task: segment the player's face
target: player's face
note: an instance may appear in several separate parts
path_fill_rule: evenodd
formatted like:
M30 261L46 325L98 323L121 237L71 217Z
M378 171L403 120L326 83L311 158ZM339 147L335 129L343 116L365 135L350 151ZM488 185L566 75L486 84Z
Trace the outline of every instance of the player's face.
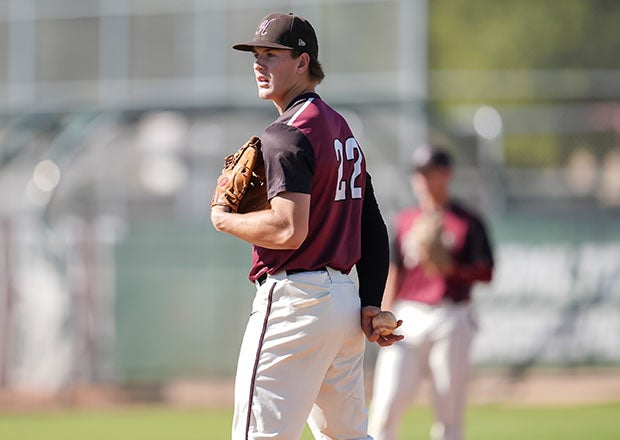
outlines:
M415 194L421 199L428 199L428 198L439 201L443 201L447 197L451 175L451 171L446 168L432 168L420 171L414 173L412 179L412 187Z
M274 49L257 47L253 49L254 59L254 70L260 98L273 101L277 104L279 103L288 104L287 98L299 80L299 75L297 74L298 60L293 58L290 50L282 49Z

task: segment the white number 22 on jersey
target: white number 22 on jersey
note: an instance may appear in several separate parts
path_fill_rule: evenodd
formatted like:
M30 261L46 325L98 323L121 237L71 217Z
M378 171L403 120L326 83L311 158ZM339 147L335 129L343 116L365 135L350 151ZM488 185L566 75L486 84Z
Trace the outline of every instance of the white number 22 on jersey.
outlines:
M356 180L361 174L362 170L361 166L363 158L361 150L355 138L351 137L345 141L344 149L342 142L338 139L334 139L334 148L339 165L338 172L338 178L336 190L335 201L345 200L347 197L347 183L349 184L351 192L351 198L356 199L362 198L362 190L360 186L356 186ZM344 175L344 160L350 161L355 160L354 166L351 176L347 179Z

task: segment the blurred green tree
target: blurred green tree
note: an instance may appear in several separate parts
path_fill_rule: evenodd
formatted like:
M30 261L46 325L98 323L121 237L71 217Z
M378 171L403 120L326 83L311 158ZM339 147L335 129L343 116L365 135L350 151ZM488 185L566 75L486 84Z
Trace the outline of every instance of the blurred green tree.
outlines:
M617 30L617 25L620 21L620 2L613 0L514 0L507 1L487 0L468 1L462 0L431 0L429 4L430 33L429 64L431 69L611 69L620 68L620 34Z

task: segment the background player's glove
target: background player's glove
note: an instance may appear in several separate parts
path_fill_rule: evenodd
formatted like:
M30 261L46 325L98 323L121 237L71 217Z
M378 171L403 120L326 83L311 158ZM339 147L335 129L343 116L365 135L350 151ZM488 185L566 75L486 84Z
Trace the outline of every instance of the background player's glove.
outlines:
M266 181L264 163L261 150L261 141L259 137L253 136L236 152L226 157L222 172L217 180L217 184L212 197L211 206L225 206L232 212L245 213L269 208L269 203L267 197Z
M443 216L438 212L424 212L415 220L405 239L405 265L409 261L410 266L418 264L423 266L425 270L431 274L445 274L450 266L452 259L442 240L443 228Z

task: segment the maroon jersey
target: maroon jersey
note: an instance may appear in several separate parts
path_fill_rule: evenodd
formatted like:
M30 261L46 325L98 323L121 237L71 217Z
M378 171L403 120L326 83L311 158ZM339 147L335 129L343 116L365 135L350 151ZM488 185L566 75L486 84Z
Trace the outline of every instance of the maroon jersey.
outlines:
M490 243L481 219L453 201L444 212L442 242L449 250L455 264L456 273L450 277L427 274L414 258L408 258L408 250L416 245L407 241L407 234L421 213L420 208L414 208L403 211L396 218L395 235L392 245L392 260L399 268L399 288L396 298L416 301L434 305L444 299L460 302L469 300L473 281L490 281L493 264L493 257Z
M361 257L361 221L363 201L366 187L366 166L363 154L348 125L342 116L330 107L315 93L307 93L295 99L277 120L266 129L261 139L267 179L267 187L269 200L283 192L309 193L311 197L308 235L300 247L294 250L275 250L254 246L249 280L254 281L264 273L274 273L284 269L298 269L313 270L327 265L338 270L348 272Z

